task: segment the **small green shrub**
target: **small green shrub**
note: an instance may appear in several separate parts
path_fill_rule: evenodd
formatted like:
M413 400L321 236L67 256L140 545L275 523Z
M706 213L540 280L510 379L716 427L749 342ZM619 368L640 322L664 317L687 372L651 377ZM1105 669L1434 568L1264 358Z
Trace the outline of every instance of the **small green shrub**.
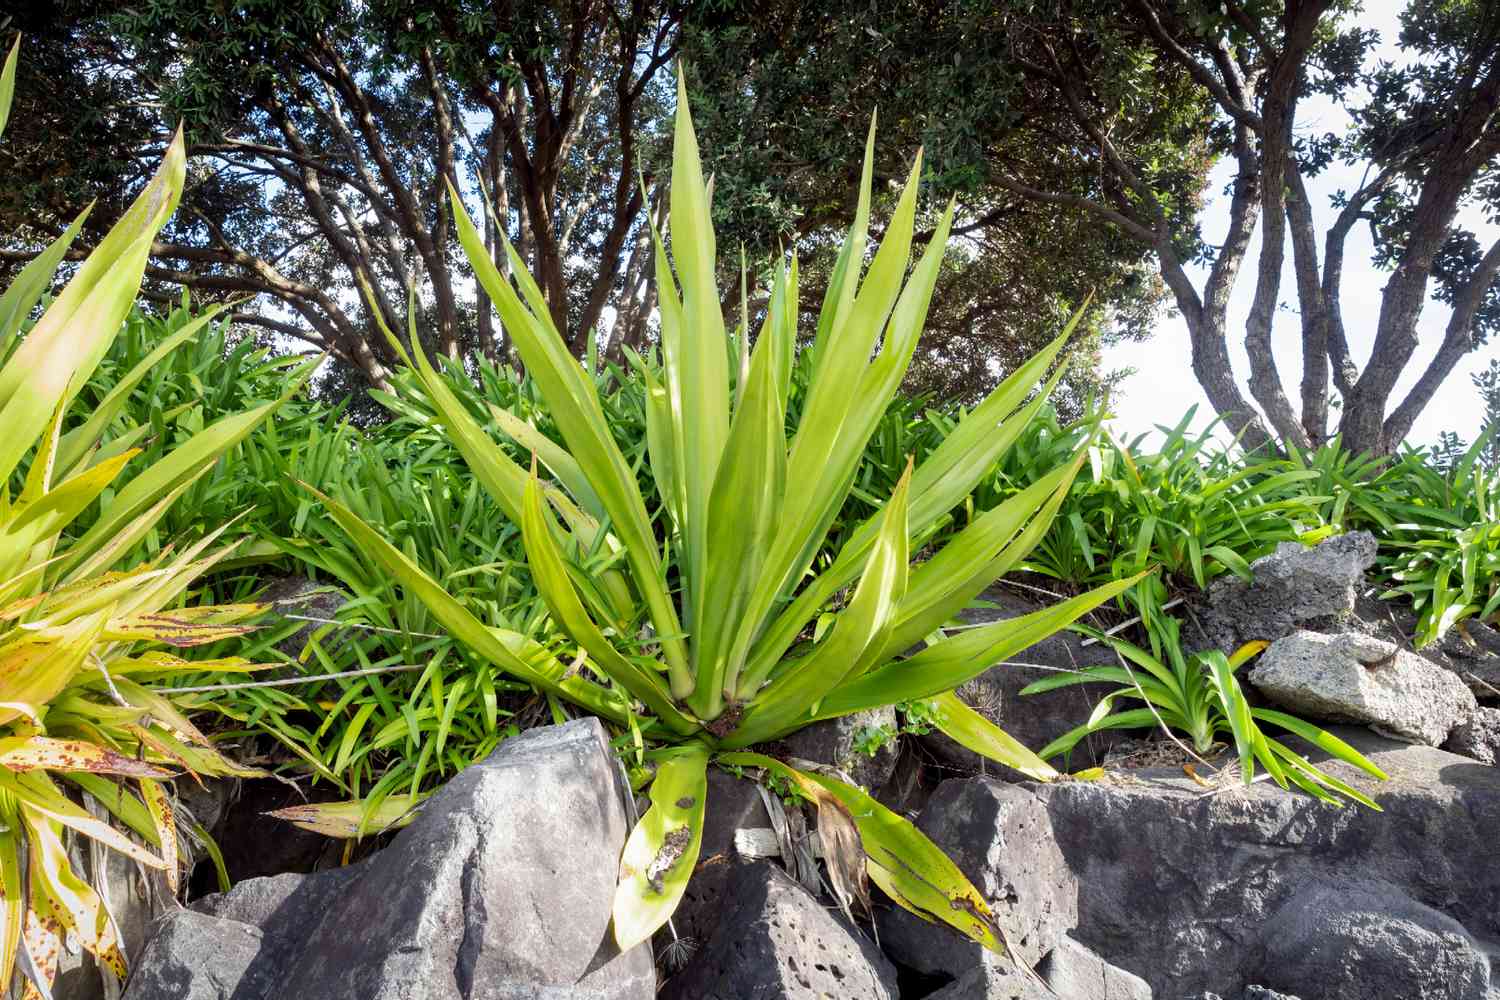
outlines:
M1117 664L1091 666L1041 679L1021 689L1024 696L1084 683L1105 682L1120 685L1099 702L1088 721L1058 738L1039 752L1044 759L1065 754L1087 735L1107 729L1169 728L1187 736L1196 755L1210 755L1222 736L1232 740L1245 784L1253 781L1257 763L1284 789L1290 783L1324 801L1337 802L1340 794L1376 810L1381 807L1358 790L1313 765L1302 756L1261 729L1262 722L1282 729L1384 781L1386 774L1339 738L1284 712L1250 706L1234 672L1266 647L1266 642L1250 643L1228 656L1216 650L1189 656L1182 651L1177 620L1164 616L1151 620L1152 644L1165 652L1158 656L1129 642L1084 629L1117 654ZM1145 703L1140 708L1116 709L1120 701Z

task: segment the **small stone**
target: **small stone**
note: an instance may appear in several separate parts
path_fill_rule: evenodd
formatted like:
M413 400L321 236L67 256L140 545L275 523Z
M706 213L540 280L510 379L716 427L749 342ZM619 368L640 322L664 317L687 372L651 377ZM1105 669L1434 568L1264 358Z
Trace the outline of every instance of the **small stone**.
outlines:
M925 996L922 1000L1056 1000L1060 997L1094 998L1087 994L1071 994L1052 992L1033 978L1025 975L1003 960L972 968L947 985Z
M1253 685L1275 703L1303 716L1327 721L1364 723L1382 734L1433 747L1442 744L1451 730L1469 717L1477 706L1473 695L1456 676L1399 647L1360 633L1324 634L1301 631L1277 640L1262 654L1248 677Z
M299 659L309 639L320 629L325 627L326 621L302 620L307 619L335 620L338 612L351 598L348 594L336 587L298 576L286 576L274 579L258 599L261 603L270 604L274 612L284 616L289 624L300 622L290 634L276 643L276 649L293 660ZM340 641L335 637L331 637L327 642Z
M1466 722L1454 727L1442 749L1494 766L1500 758L1500 709L1481 705Z
M1110 963L1069 935L1064 935L1037 970L1056 996L1084 998L1091 1000L1152 1000L1152 990L1145 980Z
M269 963L261 964L262 932L256 927L234 921L222 920L190 910L175 910L159 920L152 939L131 975L124 997L128 1000L226 1000L243 996L266 996L275 970Z
M875 791L884 785L894 771L899 751L898 722L893 706L885 706L811 724L783 738L785 756L806 760L836 768L866 790Z

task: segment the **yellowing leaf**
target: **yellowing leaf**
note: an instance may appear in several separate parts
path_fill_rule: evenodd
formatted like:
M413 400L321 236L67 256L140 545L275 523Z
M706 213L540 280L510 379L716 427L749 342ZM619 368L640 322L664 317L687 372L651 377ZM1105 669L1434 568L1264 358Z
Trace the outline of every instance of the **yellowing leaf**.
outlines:
M698 859L702 836L706 791L707 747L692 745L661 762L650 790L651 805L630 833L620 862L620 876L613 903L614 936L618 947L624 952L649 939L670 917L679 904Z
M178 847L176 833L175 811L161 782L149 779L141 779L142 798L157 832L163 866L170 891L175 895L178 891L179 879Z
M70 771L84 771L92 773L134 777L161 778L170 777L170 773L146 762L125 756L113 750L85 740L59 739L41 736L0 739L0 765L18 772L36 769Z
M273 811L266 814L291 823L299 828L337 839L351 839L362 835L374 835L405 827L415 818L418 806L425 796L419 795L394 794L388 797L371 812L364 801L329 802L292 806Z

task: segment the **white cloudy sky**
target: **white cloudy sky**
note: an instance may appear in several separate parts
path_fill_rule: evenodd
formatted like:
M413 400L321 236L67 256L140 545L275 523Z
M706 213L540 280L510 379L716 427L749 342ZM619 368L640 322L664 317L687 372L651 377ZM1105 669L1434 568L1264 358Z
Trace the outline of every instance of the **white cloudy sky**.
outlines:
M1213 413L1191 370L1188 332L1179 315L1164 317L1155 336L1144 343L1118 345L1105 353L1106 368L1134 368L1113 403L1119 430L1138 434L1158 424L1173 424L1195 403L1204 424ZM1370 264L1371 242L1368 227L1358 227L1348 236L1342 301L1346 330L1357 362L1362 366L1371 347L1386 273ZM1467 375L1487 366L1490 358L1500 356L1500 343L1493 342L1468 356L1415 424L1410 439L1415 444L1431 443L1442 430L1455 430L1470 439L1480 420L1480 403ZM1278 313L1273 337L1279 368L1290 399L1300 399L1301 352L1291 255L1288 248L1281 290L1283 309ZM1243 340L1244 321L1254 295L1254 263L1261 247L1257 232L1229 306L1231 354L1242 387L1249 370ZM1392 406L1402 398L1439 345L1450 312L1442 303L1430 302L1419 323L1420 347L1393 398ZM1328 196L1339 189L1352 190L1358 186L1360 170L1335 166L1308 186L1318 222L1326 227L1336 214L1329 206ZM1214 172L1209 189L1213 196L1205 215L1204 234L1210 241L1220 240L1227 228L1228 198L1222 194L1234 164L1225 161ZM1381 0L1370 0L1362 19L1381 33L1381 57L1398 60L1396 4ZM1298 130L1314 133L1341 130L1345 115L1321 97L1299 107ZM1486 244L1500 234L1500 228L1486 224L1479 211L1470 207L1461 219ZM1192 271L1201 289L1207 269Z

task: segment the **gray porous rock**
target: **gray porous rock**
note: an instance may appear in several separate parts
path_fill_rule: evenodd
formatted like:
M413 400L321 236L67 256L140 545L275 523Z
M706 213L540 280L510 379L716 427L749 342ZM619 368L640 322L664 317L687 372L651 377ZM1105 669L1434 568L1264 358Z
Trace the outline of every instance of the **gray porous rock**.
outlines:
M1451 731L1442 749L1494 766L1500 760L1500 709L1481 705L1469 718Z
M1275 551L1251 563L1252 581L1228 575L1215 581L1193 617L1202 627L1184 629L1184 637L1194 651L1213 648L1228 652L1251 640L1275 641L1303 623L1351 614L1363 586L1364 572L1375 561L1376 540L1369 532L1359 531L1336 536L1309 548L1297 542L1282 542Z
M666 983L660 996L665 1000L811 1000L836 997L842 1000L895 1000L899 995L894 966L862 932L850 928L835 910L824 905L776 865L763 861L737 867L731 875L722 903L726 912L715 933L703 944L684 969Z
M1449 630L1440 639L1414 650L1418 655L1455 674L1468 685L1480 702L1500 702L1500 631L1486 623L1470 619ZM1318 631L1359 631L1411 649L1418 628L1418 616L1405 601L1382 601L1370 594L1358 600L1352 614L1313 623L1311 627Z
M161 985L181 979L181 969L201 965L195 1000L283 1000L294 996L330 1000L647 1000L655 995L655 972L649 946L618 954L609 931L612 898L627 828L622 781L599 722L589 719L532 730L506 741L493 755L461 772L425 804L416 819L385 848L351 869L246 881L227 894L166 918L127 987L126 1000L161 1000L182 995ZM217 939L227 960L213 963Z
M1477 705L1472 693L1455 675L1402 648L1359 633L1328 634L1301 631L1277 640L1259 657L1248 679L1267 698L1295 714L1315 720L1363 723L1386 735L1434 746L1442 744L1454 727L1468 720Z

